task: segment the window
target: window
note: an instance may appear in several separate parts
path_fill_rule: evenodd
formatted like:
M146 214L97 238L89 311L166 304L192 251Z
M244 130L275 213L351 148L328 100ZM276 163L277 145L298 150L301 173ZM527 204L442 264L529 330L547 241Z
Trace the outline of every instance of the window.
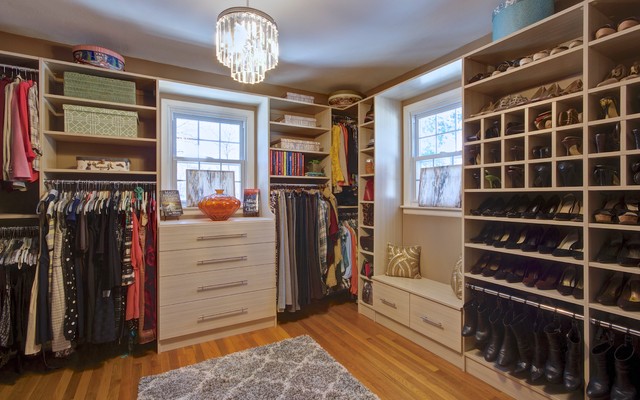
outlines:
M459 89L421 101L405 108L405 128L410 139L406 141L406 150L412 156L405 164L406 177L405 186L405 197L410 205L418 205L418 201L421 173L422 168L431 168L454 165L462 165L462 113Z
M163 100L163 124L166 131L163 135L163 145L162 156L163 164L162 185L163 189L175 189L179 191L182 204L186 207L187 180L187 170L234 171L234 179L235 197L242 199L243 189L252 185L253 175L246 164L253 156L253 112L248 110L170 100Z

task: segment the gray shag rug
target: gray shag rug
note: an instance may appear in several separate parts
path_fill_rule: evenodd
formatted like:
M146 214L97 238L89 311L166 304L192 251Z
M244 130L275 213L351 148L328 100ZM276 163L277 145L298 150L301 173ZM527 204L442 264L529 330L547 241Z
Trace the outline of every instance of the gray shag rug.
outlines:
M284 400L347 399L379 399L355 378L310 337L305 335L238 352L160 374L141 378L138 387L138 400L157 399L206 399L227 400L280 399Z

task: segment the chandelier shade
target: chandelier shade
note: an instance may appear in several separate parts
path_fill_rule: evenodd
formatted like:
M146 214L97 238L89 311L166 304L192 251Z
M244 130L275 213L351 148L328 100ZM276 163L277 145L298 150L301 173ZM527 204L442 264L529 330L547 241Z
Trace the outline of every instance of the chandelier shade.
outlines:
M256 9L248 7L232 7L219 14L216 25L216 56L220 62L231 70L231 77L238 82L252 84L258 83L264 80L266 72L276 67L279 53L277 25L269 15Z

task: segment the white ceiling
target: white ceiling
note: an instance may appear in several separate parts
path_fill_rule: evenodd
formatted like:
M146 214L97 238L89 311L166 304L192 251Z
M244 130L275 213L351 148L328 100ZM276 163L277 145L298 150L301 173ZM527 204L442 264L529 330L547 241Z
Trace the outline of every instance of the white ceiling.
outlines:
M339 89L350 89L364 92L449 53L465 44L491 33L491 12L500 0L250 0L249 6L263 11L272 16L278 25L280 38L280 61L276 69L267 73L266 83L327 94ZM0 30L66 44L95 44L110 48L124 55L226 75L228 71L215 60L214 32L217 15L226 8L247 5L243 0L4 0L0 13Z

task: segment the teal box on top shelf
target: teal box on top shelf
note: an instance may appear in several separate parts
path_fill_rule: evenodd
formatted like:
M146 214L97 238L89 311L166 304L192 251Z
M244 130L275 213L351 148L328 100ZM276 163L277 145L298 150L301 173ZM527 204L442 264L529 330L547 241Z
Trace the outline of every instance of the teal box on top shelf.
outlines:
M492 37L494 41L506 36L531 24L550 16L554 13L554 0L506 0L493 10L492 25L493 30Z

